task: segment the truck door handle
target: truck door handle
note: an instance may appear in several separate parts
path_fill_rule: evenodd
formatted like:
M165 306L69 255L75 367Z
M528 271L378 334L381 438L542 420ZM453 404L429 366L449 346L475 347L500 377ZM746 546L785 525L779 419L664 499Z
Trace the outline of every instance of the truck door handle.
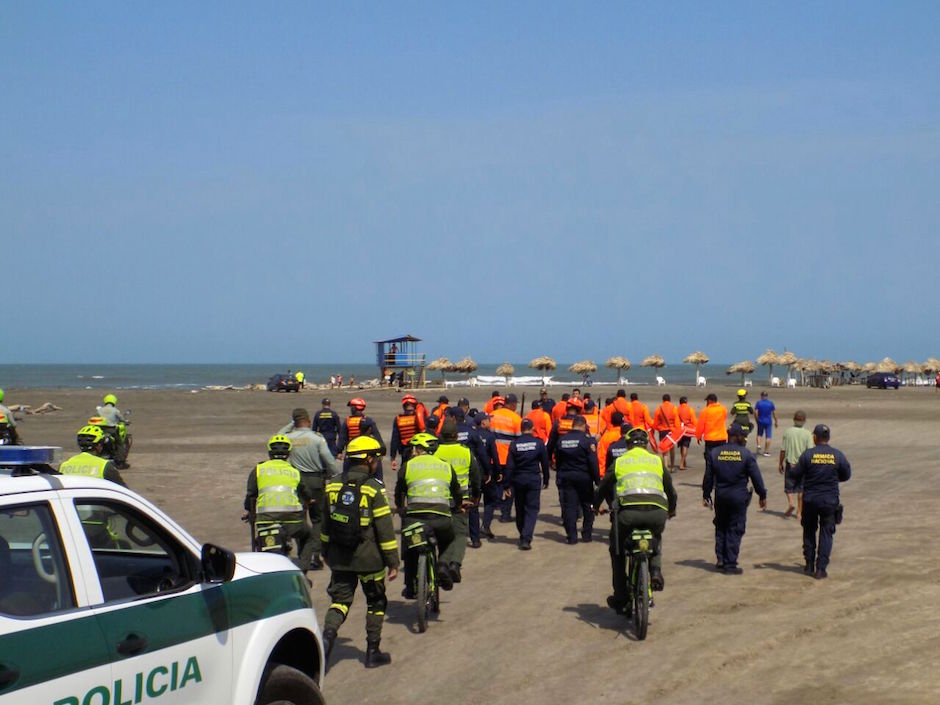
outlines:
M124 655L135 655L141 652L147 648L148 642L146 638L133 634L129 634L125 639L117 643L116 648L118 652Z
M0 666L0 690L15 682L20 677L20 670L14 667Z

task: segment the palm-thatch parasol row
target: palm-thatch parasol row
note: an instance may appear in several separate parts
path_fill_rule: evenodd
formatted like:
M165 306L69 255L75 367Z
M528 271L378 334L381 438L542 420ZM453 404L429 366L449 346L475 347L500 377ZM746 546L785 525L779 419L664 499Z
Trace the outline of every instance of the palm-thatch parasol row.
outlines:
M528 365L531 368L536 369L541 371L554 370L556 369L557 365L556 361L552 358L547 356L539 356L530 361Z
M660 369L666 365L665 359L661 356L657 354L650 355L643 359L640 366L647 367L651 367L656 369Z
M749 360L744 360L730 366L726 371L727 375L741 373L741 384L744 385L745 377L747 374L751 374L755 371L755 366L753 362Z
M505 362L497 367L496 374L505 378L507 387L509 384L509 378L514 375L515 369L513 365L507 362Z
M689 364L695 364L695 379L697 384L700 375L700 365L709 363L709 358L703 351L695 351L684 358L683 362Z
M464 358L454 363L449 370L456 372L466 374L471 374L479 368L476 362L469 357L464 357Z
M597 371L597 366L592 360L582 360L571 365L568 369L570 371L580 375L586 380L588 376Z

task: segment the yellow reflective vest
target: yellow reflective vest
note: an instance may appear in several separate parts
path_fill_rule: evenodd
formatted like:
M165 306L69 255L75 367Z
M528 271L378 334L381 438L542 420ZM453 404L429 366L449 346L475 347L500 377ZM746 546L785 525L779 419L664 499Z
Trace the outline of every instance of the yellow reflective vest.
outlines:
M100 478L104 479L106 466L110 461L106 458L100 457L87 452L83 452L63 462L59 468L59 472L64 475L71 475Z
M450 464L432 455L415 455L407 462L405 476L408 505L421 505L419 510L451 516L450 508L452 499L450 488L451 478L454 471Z
M614 468L616 481L616 493L620 506L653 505L668 510L668 501L663 482L663 466L660 457L642 448L636 447L617 458Z
M279 513L302 512L303 508L297 492L297 488L300 482L300 473L285 460L275 459L261 463L256 466L256 472L258 492L255 508L256 513Z

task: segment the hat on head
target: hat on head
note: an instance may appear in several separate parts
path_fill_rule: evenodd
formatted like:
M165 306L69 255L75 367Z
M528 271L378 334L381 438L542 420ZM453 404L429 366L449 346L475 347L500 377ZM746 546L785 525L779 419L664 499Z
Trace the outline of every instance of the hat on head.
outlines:
M518 399L514 393L510 393L506 395L505 400L506 404L517 403Z
M474 422L479 426L484 420L492 418L490 414L484 412L480 412L474 418Z
M457 407L448 408L449 415L456 419L461 421L465 419L465 413L463 408Z
M304 408L295 408L292 412L292 419L296 422L301 420L310 419L309 412Z
M467 398L463 397L459 399L458 398L457 404L460 405L465 405L469 407L469 401Z
M521 425L521 432L531 431L534 427L534 422L530 419L527 418L522 420Z
M728 428L728 435L731 436L743 437L747 435L743 428L739 423L735 422Z
M823 424L817 424L814 428L813 435L820 439L827 440L830 438L830 429L827 425Z
M324 405L330 405L330 403L331 403L329 398L324 398L321 400L321 404Z
M440 403L449 403L449 398L444 395L440 395L437 401Z

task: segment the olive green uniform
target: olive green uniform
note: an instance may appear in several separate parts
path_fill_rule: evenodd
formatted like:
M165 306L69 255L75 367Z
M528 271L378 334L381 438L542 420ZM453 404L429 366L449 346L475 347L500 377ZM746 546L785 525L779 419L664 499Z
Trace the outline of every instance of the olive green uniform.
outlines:
M353 602L357 583L361 585L367 601L366 627L367 641L377 643L380 639L387 602L385 591L386 568L397 568L399 564L394 527L382 480L369 475L365 465L351 465L344 477L360 486L360 515L361 541L355 549L330 543L330 511L325 512L321 537L326 561L332 572L328 593L333 600L325 617L324 629L338 630L344 621ZM327 506L331 508L336 504L345 482L342 478L337 478L326 485Z
M465 446L455 440L451 442L441 442L433 456L450 463L456 474L463 496L473 499L479 499L481 492L481 472L479 463L473 453ZM468 515L460 509L460 505L452 506L455 539L448 548L446 552L441 555L441 560L461 565L465 556L469 529Z
M747 435L752 429L751 417L755 415L753 407L749 402L740 399L731 405L731 409L732 421L739 424Z
M302 482L305 486L310 499L308 510L313 535L314 556L322 552L321 539L323 517L326 504L325 486L338 471L336 461L322 435L313 431L309 428L296 428L292 422L277 432L289 438L292 443L291 452L288 460L292 466L300 471Z

